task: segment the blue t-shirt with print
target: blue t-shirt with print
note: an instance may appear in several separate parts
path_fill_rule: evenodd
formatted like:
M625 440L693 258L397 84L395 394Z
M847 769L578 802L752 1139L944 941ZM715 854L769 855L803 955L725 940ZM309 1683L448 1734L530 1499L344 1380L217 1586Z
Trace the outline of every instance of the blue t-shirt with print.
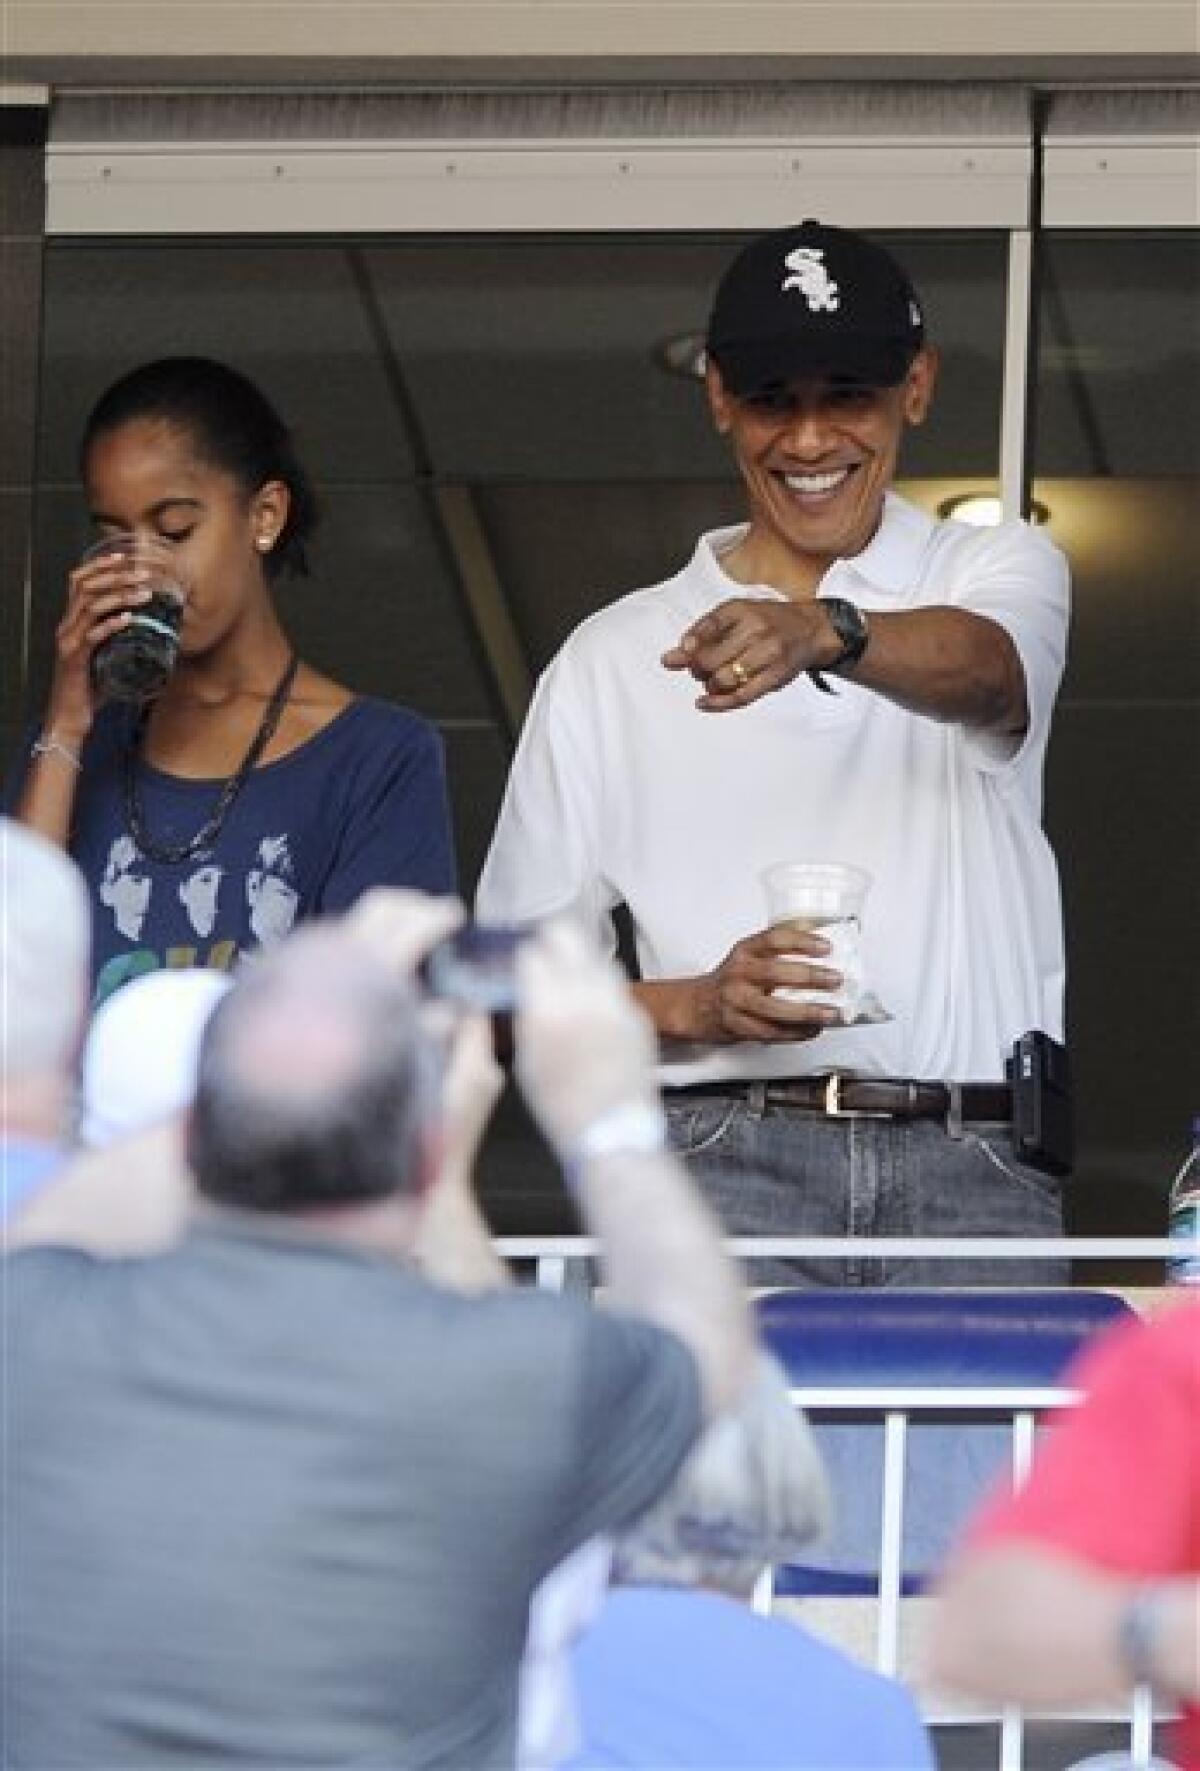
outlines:
M364 697L349 704L326 727L284 757L255 768L236 797L210 851L173 864L142 855L128 828L121 778L133 719L128 707L102 707L85 744L70 851L92 888L94 970L96 1002L136 975L164 966L232 967L240 955L281 939L299 920L342 911L372 886L391 885L442 893L455 891L455 867L442 742L434 727L404 708ZM185 780L138 762L136 776L140 817L153 845L179 844L198 832L212 813L223 782Z

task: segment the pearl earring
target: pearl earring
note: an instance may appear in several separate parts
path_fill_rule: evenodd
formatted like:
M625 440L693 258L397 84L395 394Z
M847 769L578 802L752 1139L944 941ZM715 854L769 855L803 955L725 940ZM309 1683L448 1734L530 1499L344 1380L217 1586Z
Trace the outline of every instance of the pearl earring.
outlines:
M267 551L273 546L273 538L266 535L261 535L256 538L256 545L260 551Z

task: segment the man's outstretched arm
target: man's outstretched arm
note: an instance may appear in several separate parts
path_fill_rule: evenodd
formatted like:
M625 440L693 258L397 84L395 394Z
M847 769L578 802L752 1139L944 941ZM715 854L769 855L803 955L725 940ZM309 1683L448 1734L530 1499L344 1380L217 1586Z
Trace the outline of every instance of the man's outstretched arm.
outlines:
M753 1339L741 1273L723 1250L720 1227L675 1157L666 1149L663 1116L652 1076L655 1049L651 1027L636 1007L616 967L592 952L575 928L550 924L520 955L516 1070L531 1111L560 1157L587 1224L600 1241L608 1291L613 1303L674 1332L689 1348L697 1361L705 1416L712 1417L738 1400L751 1370Z
M1029 719L1024 671L1014 642L1000 623L967 609L941 606L867 615L869 641L860 659L846 672L853 681L920 715L1020 737ZM689 669L705 689L697 704L703 711L721 712L743 707L788 683L805 671L830 671L844 645L820 599L778 601L750 598L728 600L692 626L663 657L668 669Z

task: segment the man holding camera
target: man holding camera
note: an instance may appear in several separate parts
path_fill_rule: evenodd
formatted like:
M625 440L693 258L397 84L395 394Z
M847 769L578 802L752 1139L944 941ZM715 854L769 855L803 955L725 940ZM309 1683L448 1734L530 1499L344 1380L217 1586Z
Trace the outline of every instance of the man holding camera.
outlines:
M1041 1139L1013 1125L1025 1109L1005 1073L1017 1040L1031 1034L1019 1086L1060 1085L1064 958L1056 867L1040 825L1042 763L1065 652L1069 597L1065 561L1050 541L1016 521L986 531L932 519L890 490L905 429L926 421L939 367L917 296L896 260L861 236L810 221L751 241L721 278L708 324L706 378L714 424L729 441L746 491L748 522L704 535L683 570L598 612L572 635L541 680L519 747L477 903L484 919L521 922L569 909L600 932L620 902L632 915L641 979L635 989L660 1034L671 1134L731 1230L754 1234L1045 1235L1061 1230L1060 1177L1068 1153L1045 1111ZM880 1009L850 1024L832 997L844 981L818 929L768 924L761 874L774 863L799 860L849 864L872 877L862 936L863 976ZM763 1278L840 1277L850 1282L1051 1279L1059 1267L1008 1260L962 1268L894 1260L762 1268Z
M614 970L568 929L545 929L518 957L517 1067L525 1092L603 1247L613 1311L519 1289L449 1291L417 1266L446 1172L430 1013L388 963L396 929L358 920L300 932L241 974L206 1026L188 1144L202 1210L172 1253L107 1263L59 1246L11 1255L6 1272L6 1598L2 1652L6 1766L276 1765L500 1766L514 1763L517 1675L533 1586L577 1544L625 1525L663 1492L706 1420L737 1401L751 1370L751 1335L738 1281L707 1210L669 1154L651 1074L652 1037Z

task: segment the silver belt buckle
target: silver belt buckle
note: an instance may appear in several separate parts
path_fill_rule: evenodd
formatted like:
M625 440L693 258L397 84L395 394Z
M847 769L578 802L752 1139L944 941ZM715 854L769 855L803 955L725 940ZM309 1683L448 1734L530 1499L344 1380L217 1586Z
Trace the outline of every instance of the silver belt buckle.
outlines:
M852 1110L841 1107L840 1091L843 1078L837 1073L831 1073L826 1080L823 1102L823 1110L826 1117L852 1117Z
M852 1077L844 1077L838 1073L830 1073L826 1079L823 1101L823 1112L826 1117L849 1118L889 1119L894 1116L886 1110L859 1109L843 1107L841 1103L841 1088L844 1081L854 1081L860 1079Z

